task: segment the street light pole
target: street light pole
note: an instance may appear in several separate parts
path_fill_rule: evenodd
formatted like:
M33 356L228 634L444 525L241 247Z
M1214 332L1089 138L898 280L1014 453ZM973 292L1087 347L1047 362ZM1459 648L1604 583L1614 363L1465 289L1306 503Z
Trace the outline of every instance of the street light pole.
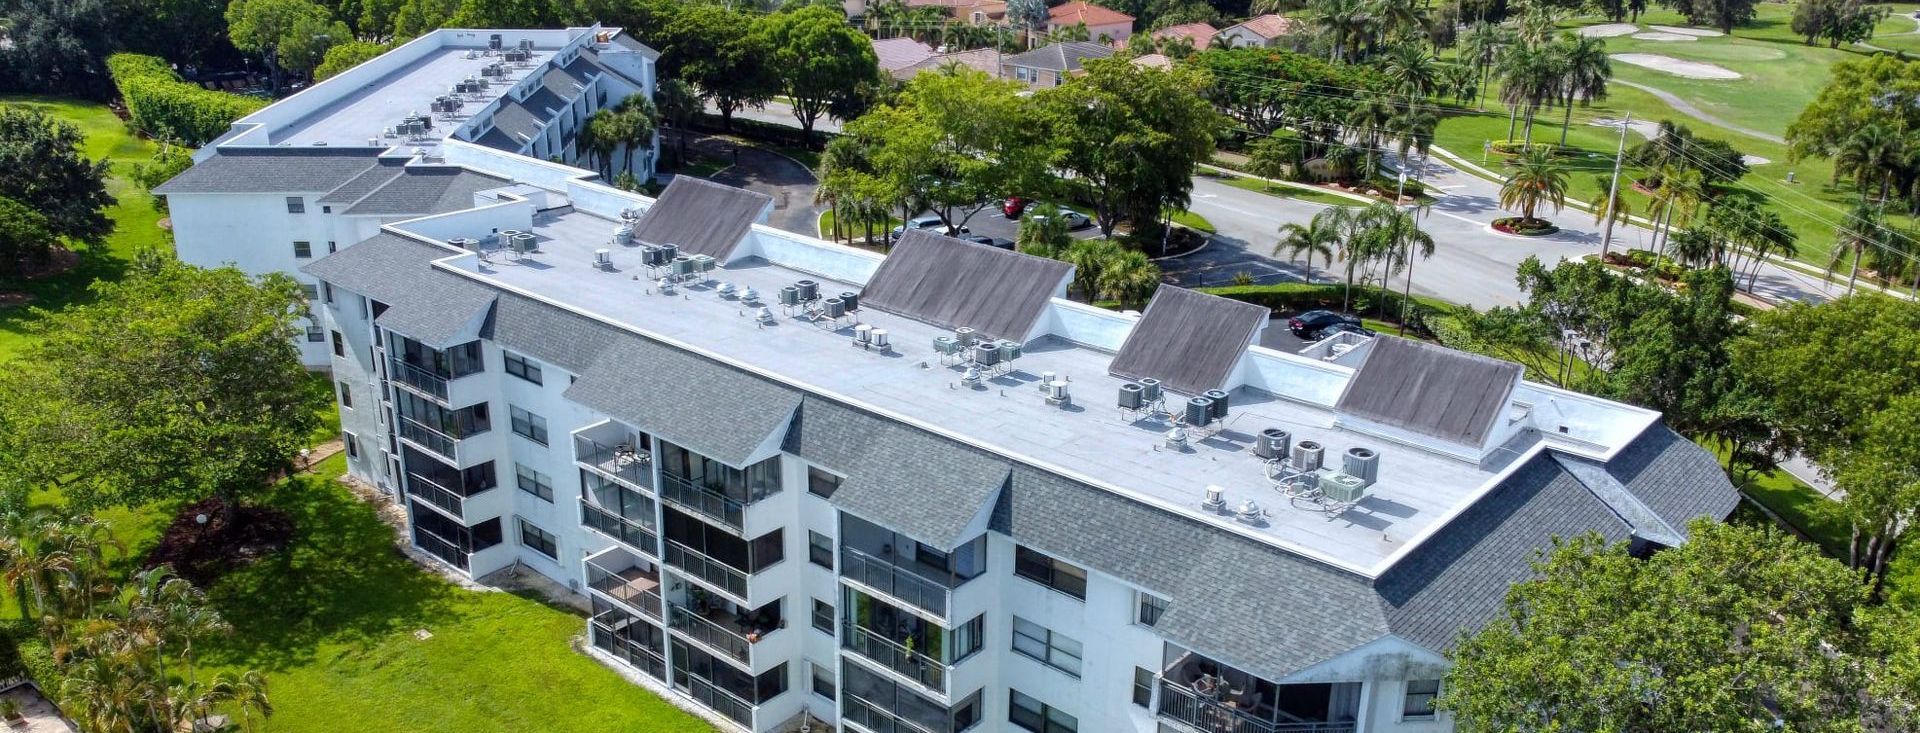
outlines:
M1628 129L1631 124L1631 113L1627 112L1621 127L1614 169L1605 208L1605 215L1602 244L1600 255L1602 264L1608 251L1613 232L1614 220L1616 216L1615 203L1619 194L1618 187L1624 153L1624 147Z

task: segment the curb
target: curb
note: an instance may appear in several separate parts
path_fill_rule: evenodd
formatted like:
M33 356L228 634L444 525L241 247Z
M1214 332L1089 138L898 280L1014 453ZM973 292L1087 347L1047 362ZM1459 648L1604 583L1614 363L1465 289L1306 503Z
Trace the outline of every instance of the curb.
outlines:
M1360 203L1370 204L1380 201L1371 197L1289 181L1267 178L1207 163L1199 163L1198 167L1218 173L1239 177L1249 178L1285 188L1308 191L1319 192L1353 200Z

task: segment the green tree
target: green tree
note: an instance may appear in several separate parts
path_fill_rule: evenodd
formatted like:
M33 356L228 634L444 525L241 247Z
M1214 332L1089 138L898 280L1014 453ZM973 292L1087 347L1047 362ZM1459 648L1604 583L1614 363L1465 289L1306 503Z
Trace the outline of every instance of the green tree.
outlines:
M1122 308L1138 308L1144 306L1162 280L1160 268L1152 263L1144 252L1130 249L1122 249L1113 253L1107 261L1103 263L1097 284L1100 291L1110 298L1118 302Z
M777 71L772 65L773 52L762 35L753 32L754 20L747 12L713 4L694 4L678 12L666 28L661 73L683 79L692 85L719 110L724 127L730 128L733 114L744 107L764 105L779 89L780 82Z
M1891 12L1887 7L1870 4L1861 0L1805 0L1796 3L1790 29L1805 39L1806 45L1812 46L1816 41L1826 40L1830 48L1838 48L1843 44L1857 43L1871 39L1876 25Z
M0 4L0 24L5 27L10 49L0 53L0 77L11 89L81 95L94 98L105 98L113 91L102 63L107 54L102 50L116 48L113 0L12 0Z
M1299 140L1289 137L1270 136L1257 139L1249 148L1247 171L1262 178L1286 180L1297 176L1303 147Z
M393 37L397 39L410 39L446 25L458 7L458 0L402 0L392 15Z
M1856 286L1861 262L1869 250L1885 245L1890 236L1885 224L1881 208L1862 197L1841 225L1836 228L1834 245L1831 249L1825 270L1826 276L1830 279L1834 271L1843 263L1850 261L1846 295L1853 295Z
M33 107L0 105L0 169L7 173L0 177L0 195L39 212L54 233L77 241L97 243L112 231L113 223L104 212L116 200L107 192L105 180L111 165L105 160L91 161L83 155L84 137L75 125L53 118Z
M1015 246L1019 252L1052 259L1062 259L1064 253L1074 242L1067 227L1066 218L1057 216L1036 216L1030 213L1021 220Z
M1090 303L1098 298L1102 279L1107 266L1124 250L1111 239L1076 239L1059 254L1057 258L1075 266L1072 286Z
M466 28L539 28L563 25L562 19L556 11L565 6L546 0L461 0L458 7L448 21L449 27Z
M1351 212L1350 207L1331 207L1318 213L1306 224L1291 222L1280 225L1279 229L1280 237L1272 249L1275 256L1284 255L1290 259L1304 259L1307 269L1307 281L1312 282L1313 259L1317 254L1329 268L1336 253L1343 249L1347 230L1342 218Z
M790 101L793 112L801 127L803 140L812 145L812 130L817 120L835 107L861 94L863 87L879 76L878 63L870 39L847 25L844 13L836 7L809 5L798 9L768 15L756 24L755 33L761 36L761 45L772 51L771 65L782 92Z
M269 70L270 86L275 92L281 87L286 71L304 72L315 68L331 43L351 41L351 33L344 25L333 21L325 8L307 0L235 0L228 5L225 15L230 39L239 50L260 55Z
M10 198L0 197L0 275L17 275L45 262L58 240L47 218L35 210Z
M1689 24L1711 26L1719 29L1724 33L1731 33L1735 26L1751 22L1755 16L1758 0L1660 0L1661 4L1669 7L1685 16Z
M1188 208L1195 169L1212 155L1220 118L1200 95L1205 79L1185 69L1161 70L1143 68L1121 58L1088 61L1085 75L1035 94L1049 142L1057 151L1050 163L1071 175L1077 198L1092 204L1103 234L1110 236L1118 220L1125 218L1138 225L1157 220L1162 210Z
M1847 568L1775 529L1716 524L1703 519L1690 524L1687 543L1638 560L1628 542L1608 545L1596 535L1565 539L1535 564L1538 577L1510 587L1503 617L1456 645L1438 706L1453 713L1462 733L1506 731L1618 731L1624 733L1703 731L1762 733L1768 731L1860 731L1865 679L1861 640L1848 621L1863 598L1860 584Z
M1732 363L1731 342L1741 332L1730 303L1734 289L1731 273L1723 267L1687 272L1681 280L1685 287L1674 295L1660 294L1639 299L1643 304L1631 318L1618 342L1618 349L1606 366L1607 396L1662 412L1664 421L1677 431L1693 437L1716 434L1722 406L1741 384Z
M231 268L207 270L180 263L164 253L144 253L121 282L99 281L92 287L94 302L55 313L42 311L36 331L44 338L0 378L0 479L13 488L60 486L73 506L136 505L163 499L184 501L215 494L233 503L264 490L306 440L316 420L306 396L307 376L291 343L306 306L296 282L280 273L254 280Z
M1856 131L1875 123L1894 130L1920 130L1920 105L1883 103L1885 99L1912 99L1920 94L1920 61L1907 61L1888 55L1874 55L1866 58L1840 62L1831 68L1829 79L1814 100L1805 107L1786 130L1790 159L1796 161L1809 157L1832 157Z
M1544 222L1534 214L1542 203L1552 206L1556 212L1564 208L1568 182L1566 168L1545 151L1531 149L1516 161L1507 179L1500 188L1500 205L1505 208L1520 210L1523 220L1530 222Z
M1920 392L1908 392L1895 397L1865 422L1862 440L1838 450L1830 460L1834 482L1848 493L1842 504L1853 529L1849 558L1872 577L1872 592L1877 596L1884 588L1893 551L1912 535L1915 520L1920 519L1920 434L1913 429L1920 422Z
M389 47L385 44L366 41L350 41L343 43L337 43L327 49L321 61L313 70L313 78L317 81L329 78L385 53Z
M1605 41L1599 38L1568 34L1555 44L1555 52L1558 56L1556 67L1560 74L1559 86L1562 96L1560 103L1565 109L1560 144L1565 147L1567 133L1571 125L1571 114L1576 102L1583 105L1606 98L1611 71L1610 62L1605 50Z

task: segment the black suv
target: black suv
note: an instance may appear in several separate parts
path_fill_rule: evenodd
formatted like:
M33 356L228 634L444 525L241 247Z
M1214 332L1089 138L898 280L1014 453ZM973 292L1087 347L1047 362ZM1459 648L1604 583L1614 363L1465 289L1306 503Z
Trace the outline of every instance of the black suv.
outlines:
M1343 325L1357 327L1362 323L1357 318L1325 310L1314 310L1301 313L1290 318L1288 322L1289 330L1297 337L1309 340L1317 340L1327 335L1331 335L1335 327Z

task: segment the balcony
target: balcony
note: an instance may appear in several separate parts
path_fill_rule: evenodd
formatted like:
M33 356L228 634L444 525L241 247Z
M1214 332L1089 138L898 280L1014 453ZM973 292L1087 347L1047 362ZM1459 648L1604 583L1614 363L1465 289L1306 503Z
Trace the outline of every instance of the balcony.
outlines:
M621 549L613 548L585 559L586 580L589 588L617 602L634 612L657 620L662 619L663 606L658 569L644 566L642 561Z
M884 708L856 695L842 692L842 722L873 733L937 733L932 730L888 713Z
M1168 645L1169 660L1158 686L1158 716L1194 733L1356 733L1357 702L1362 698L1361 682L1277 684L1204 656Z
M454 518L464 519L464 502L466 497L427 478L416 472L407 472L407 489L408 495L422 500L446 512Z
M629 437L625 442L605 443L577 432L574 436L575 461L602 475L619 481L637 489L652 491L651 453L642 448L636 447L637 443Z
M657 534L641 523L621 516L582 499L580 503L582 512L582 525L649 556L657 556Z
M947 616L951 590L946 584L926 577L906 567L843 544L840 555L841 563L840 570L843 577L941 617Z
M659 633L658 629L646 630L646 625L618 611L612 611L594 616L590 621L590 642L596 647L656 679L666 680L666 663L664 655L635 638L657 637ZM658 644L661 640L654 638L653 643Z
M396 416L400 437L457 465L458 459L457 447L460 440L408 417Z
M785 627L785 623L777 614L778 604L776 602L756 611L741 612L703 603L695 603L693 607L677 603L669 604L669 627L728 658L750 667L752 646L771 634Z
M678 685L684 693L700 704L751 730L756 706L702 678L676 670Z
M1163 718L1179 724L1186 729L1203 733L1356 733L1356 724L1352 722L1283 722L1262 717L1257 704L1251 708L1242 708L1243 700L1202 694L1190 688L1163 679L1160 684L1159 714Z
M456 543L440 537L416 524L412 533L415 546L435 557L463 571L469 570L469 554Z
M388 368L389 379L394 383L421 395L445 403L449 397L449 378L422 367L405 362L398 358L390 356L388 360Z
M936 658L920 652L916 648L898 643L875 632L851 623L843 624L843 648L854 652L859 656L942 695L945 695L947 667Z
M743 532L745 503L687 479L670 473L663 473L660 495L662 499L714 521L737 532Z
M691 576L719 589L743 603L749 598L747 573L720 562L680 543L669 540L665 543L665 564L686 572Z

